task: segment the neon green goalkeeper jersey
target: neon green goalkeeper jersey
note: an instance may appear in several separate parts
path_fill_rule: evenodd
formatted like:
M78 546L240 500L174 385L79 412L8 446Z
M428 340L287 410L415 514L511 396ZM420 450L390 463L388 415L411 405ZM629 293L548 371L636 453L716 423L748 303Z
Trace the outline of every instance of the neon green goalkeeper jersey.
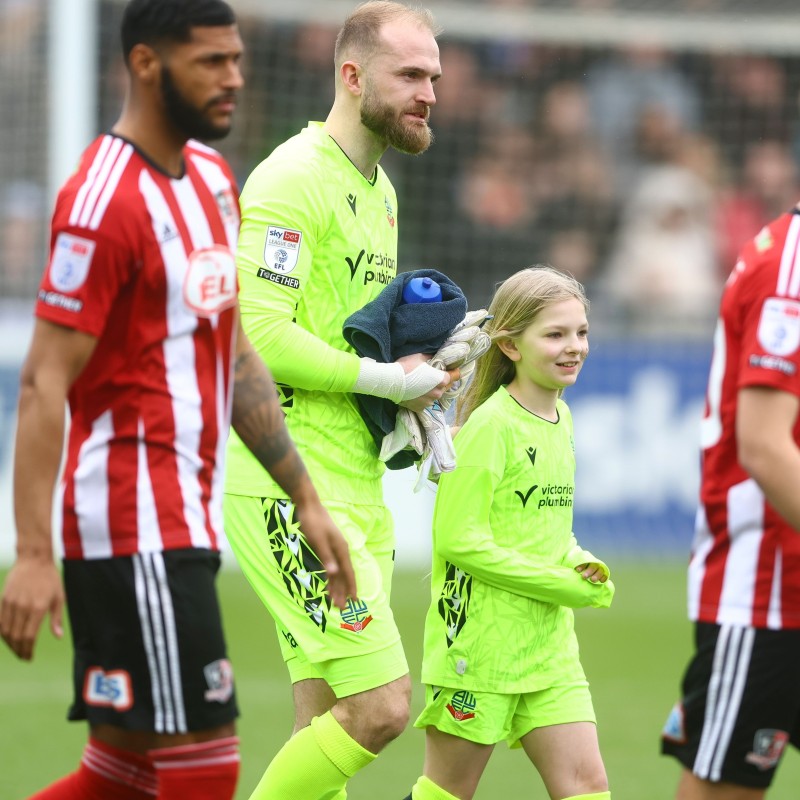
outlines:
M380 166L368 181L318 123L313 123L274 150L250 175L241 194L242 223L237 255L242 323L249 338L270 369L278 386L289 430L321 498L364 504L381 504L384 467L351 392L359 372L359 358L342 337L343 320L372 300L397 273L396 194ZM226 492L276 498L286 497L233 431L228 444Z
M432 601L426 619L422 679L425 684L499 693L524 693L583 678L571 608L610 605L614 584L593 584L574 571L575 565L599 560L578 546L572 533L575 464L572 420L566 403L557 401L558 422L549 422L523 409L503 386L473 413L455 438L457 469L440 477L433 522Z

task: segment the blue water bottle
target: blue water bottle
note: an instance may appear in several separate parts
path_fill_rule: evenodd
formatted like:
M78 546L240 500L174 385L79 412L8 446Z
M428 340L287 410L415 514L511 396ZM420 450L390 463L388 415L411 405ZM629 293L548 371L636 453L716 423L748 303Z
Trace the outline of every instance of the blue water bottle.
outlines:
M442 293L441 288L437 282L429 277L416 277L409 280L405 285L403 289L402 298L405 303L425 303L438 302L442 300Z

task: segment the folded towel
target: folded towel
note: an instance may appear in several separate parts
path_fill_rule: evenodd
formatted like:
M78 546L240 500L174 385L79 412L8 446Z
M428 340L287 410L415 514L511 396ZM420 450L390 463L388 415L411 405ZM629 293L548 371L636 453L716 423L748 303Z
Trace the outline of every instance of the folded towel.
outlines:
M383 363L390 363L404 356L419 352L435 353L455 326L463 320L467 310L467 301L462 291L450 278L434 269L420 269L398 274L376 298L348 317L344 322L343 331L344 338L359 354ZM408 281L417 277L429 277L438 283L442 292L442 301L427 303L404 303L402 299L403 289Z
M376 298L348 317L343 324L343 336L359 355L384 363L390 363L404 356L416 353L436 353L456 326L464 320L467 309L467 300L459 286L444 274L434 269L419 269L398 274ZM394 430L398 406L388 400L368 395L356 394L359 410L379 451L385 435ZM403 289L408 281L418 277L430 277L439 284L442 292L442 301L427 303L404 303L402 297ZM402 450L386 461L389 469L402 469L412 465L421 458L414 450Z

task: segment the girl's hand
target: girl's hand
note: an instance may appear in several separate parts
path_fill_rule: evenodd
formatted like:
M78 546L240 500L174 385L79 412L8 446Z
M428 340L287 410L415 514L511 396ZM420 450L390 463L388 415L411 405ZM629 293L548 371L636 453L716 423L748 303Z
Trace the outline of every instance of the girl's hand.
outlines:
M605 583L608 578L608 575L601 564L592 562L581 564L575 567L575 570L580 573L585 580L588 580L594 583Z

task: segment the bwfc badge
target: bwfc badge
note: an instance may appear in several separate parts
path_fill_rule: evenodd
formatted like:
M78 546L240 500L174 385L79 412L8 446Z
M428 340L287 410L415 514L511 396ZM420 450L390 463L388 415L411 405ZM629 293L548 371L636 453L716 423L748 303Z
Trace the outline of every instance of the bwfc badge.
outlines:
M390 227L394 227L395 223L393 208L387 197L386 196L384 200L387 213L387 220L390 226Z
M358 634L362 632L373 619L365 602L348 599L346 608L341 613L342 622L340 627Z
M471 693L465 690L461 690L455 693L446 707L455 720L460 722L472 719L476 716L475 710L477 703L475 696Z

